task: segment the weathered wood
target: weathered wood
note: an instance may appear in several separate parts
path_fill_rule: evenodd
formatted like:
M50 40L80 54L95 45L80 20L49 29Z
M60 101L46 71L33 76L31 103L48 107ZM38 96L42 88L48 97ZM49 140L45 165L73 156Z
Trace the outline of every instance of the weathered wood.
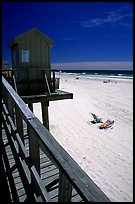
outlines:
M40 161L39 146L39 141L35 134L35 133L31 127L29 126L28 126L29 142L29 150L30 156L32 163L36 168L36 169L40 176Z
M5 121L7 121L8 125L9 123L8 117L9 115L9 111L8 111L6 106L3 102L2 107L2 114Z
M44 92L48 92L47 83L46 85L45 79L43 75L46 74L48 80L48 84L49 86L50 92L55 92L55 84L53 83L53 84L51 83L52 81L55 82L55 74L53 74L53 78L51 79L51 72L55 73L56 70L49 69L45 68L39 68L39 67L35 69L36 68L26 67L28 68L18 69L13 69L14 75L12 76L16 76L16 83L18 87L19 92L17 92L21 95L45 94L44 93Z
M46 94L35 95L25 96L21 96L21 98L26 102L24 103L28 103L32 102L30 103L45 102L58 100L69 99L73 99L73 94L71 93L59 90L57 90L53 93L50 94L52 95Z
M50 198L51 196L52 202L56 203L54 202L58 202L58 188L54 189L54 190L49 192Z
M33 171L33 167L31 168L32 178L33 182L35 183L34 186L36 189L38 193L39 191L42 198L41 202L45 201L49 202L53 202L52 201L50 197L45 188L45 186L43 182L39 176L38 175L35 168ZM15 189L14 187L16 194L15 198L12 200L15 201L14 199L16 198L18 199L18 195L19 197L18 203L20 200L20 202L27 201L24 199L27 199L27 195L25 193L24 188L21 181L19 174L20 173L16 170L12 173L11 171L11 176L13 177L13 183L15 183ZM33 188L31 187L33 186L29 186L29 189ZM9 153L8 155L8 160L9 162ZM33 204L32 199L30 203L32 202ZM23 196L22 198L22 194L24 194ZM10 169L8 170L12 171ZM39 201L37 200L36 200L37 202ZM1 148L0 150L2 150ZM11 163L10 161L10 165ZM16 191L17 189L17 193ZM10 153L11 155L11 152ZM12 188L11 189L12 191ZM11 159L10 160L11 161Z
M36 184L36 188L37 187L44 202L52 202L50 197L45 188L45 186L44 186L42 181L41 178L40 178L38 173L37 172L36 168L33 166L31 168L32 176L32 180L36 181L34 183L35 186Z
M11 169L7 169L7 173L10 173L10 178L8 175L10 185L13 189L14 184L16 186L15 179L15 177L13 180L12 175L12 170L13 172L16 167L18 169L21 180L21 181L25 187L25 192L29 193L27 195L28 197L27 198L34 201L32 197L33 197L31 189L30 190L29 185L30 185L28 175L25 168L26 168L26 164L24 167L24 162L22 162L20 155L19 153L18 155L18 148L15 141L14 140L11 135L11 131L9 127L7 126L5 121L3 119L3 122L5 129L8 141L8 145L11 149L12 155L14 159L14 165L11 165L13 166L9 168ZM13 190L12 195L16 194L15 195L15 197L13 199L15 202L17 198L18 200L18 195L17 197L18 191L17 193L16 187ZM7 161L9 164L6 164L6 166L10 166L9 160L9 156Z
M50 172L55 172L53 171L57 169L57 167L55 165L51 164L49 166L49 162L44 163L47 164L43 166L45 167L42 166L41 170L41 174L45 174L47 178L47 174L48 172L50 177ZM56 173L57 173L60 171L58 170Z
M7 134L9 134L9 133L13 136L14 140L16 140L19 146L21 151L20 153L23 159L29 158L28 157L28 155L26 151L25 147L23 143L23 141L20 136L17 132L17 130L14 123L13 122L11 117L10 116L9 114L6 120L7 123L10 124L10 131L9 128ZM6 112L6 108L3 104L3 111L5 112L2 112L3 119L4 121L4 113ZM6 125L5 120L3 123L5 124L6 127Z
M49 115L48 110L49 102L46 102L42 103L44 102L41 103L42 113L43 124L49 131Z
M55 83L55 71L53 69L53 90L54 92L56 88Z
M10 198L12 193L12 198L14 201L15 202L19 202L18 195L17 197L17 192L15 187L14 180L12 176L12 171L11 173L9 161L6 150L5 145L2 140L2 144L3 143L1 147L2 153L2 155L1 155L3 158L4 164L6 171L7 173L8 171L8 185L12 185L12 188L10 190Z
M44 74L44 82L46 86L45 87L47 86L47 89L50 96L51 93L48 81L46 74Z
M23 122L21 114L18 108L19 107L14 108L17 110L15 110L16 118L16 122L17 130L19 133L22 141L24 142L24 138L23 127Z
M62 171L60 171L59 184L59 191L58 198L58 202L71 202L72 188L71 182L69 182L65 175L64 175Z
M12 78L13 76L13 86L16 92L19 92L17 90L16 79L15 81L15 76L13 74Z
M49 177L51 180L53 176L58 175L59 178L59 170L60 169L56 168L54 169L51 171L51 170L43 174L42 175L42 179L47 181Z
M30 118L34 118L35 116L27 107L25 103L15 91L10 85L4 78L2 75L2 96L4 100L4 101L7 105L7 95L11 95L10 96L16 105L20 110L21 114L22 112L22 117L26 120Z

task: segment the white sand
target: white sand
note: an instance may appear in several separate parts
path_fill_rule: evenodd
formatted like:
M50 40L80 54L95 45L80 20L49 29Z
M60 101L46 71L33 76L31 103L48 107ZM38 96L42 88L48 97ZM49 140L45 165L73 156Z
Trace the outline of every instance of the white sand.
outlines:
M117 79L117 83L114 83L116 80L112 79L110 83L103 83L103 79L80 77L77 81L75 76L61 74L60 79L60 89L74 93L73 99L63 100L50 102L49 110L50 130L53 135L56 139L84 170L111 200L115 202L133 202L133 80L119 80ZM107 119L111 119L115 121L112 129L104 130L98 129L99 124L88 124L87 122L93 120L91 112L101 116L104 122ZM40 103L34 105L34 111L37 117L42 121L41 116Z

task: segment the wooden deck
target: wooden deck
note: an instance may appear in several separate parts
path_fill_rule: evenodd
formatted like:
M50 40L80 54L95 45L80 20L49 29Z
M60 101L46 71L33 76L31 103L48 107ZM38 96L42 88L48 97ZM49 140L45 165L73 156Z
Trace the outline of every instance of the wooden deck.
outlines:
M2 78L2 97L3 95L2 104L2 136L0 140L1 167L0 174L1 177L0 182L3 187L2 194L5 202L24 202L22 201L33 202L110 202L110 200L92 180L80 167L69 154L65 151L41 122L36 117L26 105L24 102L3 77Z
M4 195L7 195L10 202L23 202L29 200L29 199L34 201L41 201L42 203L42 199L39 197L37 198L33 196L29 198L29 192L28 190L23 183L23 180L22 180L18 169L16 165L12 150L8 141L8 138L4 129L2 129L2 134L3 146L5 146L5 149L2 155L2 161L4 169L6 177L4 178L6 182L6 192L8 192ZM40 168L41 178L51 200L51 202L58 202L58 196L59 176L59 170L55 164L47 157L41 149L40 150ZM82 199L76 191L74 188L72 192L71 202L79 202L83 201ZM29 148L27 135L25 138L25 146L28 153ZM29 181L30 179L30 174L28 173ZM5 199L7 200L7 196Z

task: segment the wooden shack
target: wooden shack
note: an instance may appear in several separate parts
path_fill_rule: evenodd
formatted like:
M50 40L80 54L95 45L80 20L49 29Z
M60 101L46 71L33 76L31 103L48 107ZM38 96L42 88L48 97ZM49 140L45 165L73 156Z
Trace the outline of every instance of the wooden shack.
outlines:
M44 73L46 76L49 84L50 90L52 90L51 75L50 53L50 48L54 45L54 41L53 41L48 37L41 32L36 28L33 28L29 30L18 36L14 38L10 44L12 60L12 69L13 69L17 85L18 93L21 95L26 95L43 93L48 90L47 84L43 82L44 78Z
M36 28L34 28L14 38L10 44L12 59L12 70L14 85L16 92L21 96L25 103L27 103L30 109L33 111L33 103L41 102L43 123L49 131L49 122L48 111L49 101L68 99L72 99L74 94L60 90L59 89L59 78L58 81L55 77L55 70L51 70L50 53L50 48L54 45L54 41L53 41L48 37L41 32Z

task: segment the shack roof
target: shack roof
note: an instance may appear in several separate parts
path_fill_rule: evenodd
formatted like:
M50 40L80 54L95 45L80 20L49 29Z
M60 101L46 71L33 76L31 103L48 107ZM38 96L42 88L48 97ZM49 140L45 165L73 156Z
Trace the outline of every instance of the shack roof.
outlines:
M33 28L17 36L13 39L9 45L10 49L11 48L16 44L17 44L19 39L23 38L28 32L37 32L39 36L43 38L43 40L44 38L46 42L47 41L50 46L53 46L54 45L54 41L52 40L47 36L36 28Z

